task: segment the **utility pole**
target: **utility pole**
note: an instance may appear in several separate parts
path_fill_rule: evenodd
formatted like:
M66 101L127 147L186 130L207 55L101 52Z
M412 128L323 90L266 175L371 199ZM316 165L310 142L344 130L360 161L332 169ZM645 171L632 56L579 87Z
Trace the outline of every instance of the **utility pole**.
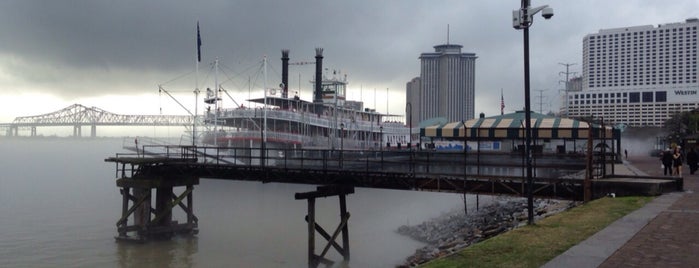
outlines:
M543 97L544 97L543 94L544 91L548 91L546 90L536 90L539 91L539 101L538 103L540 108L539 111L542 114L544 114L543 107L543 102L544 104Z
M564 90L565 96L564 100L565 114L566 118L569 113L568 106L569 101L568 100L568 92L570 91L569 84L570 74L573 72L570 72L570 66L577 64L575 63L559 63L559 65L562 65L566 67L566 71L564 72L559 72L559 75L565 74L565 81L558 81L560 82L558 83L563 82L565 86Z

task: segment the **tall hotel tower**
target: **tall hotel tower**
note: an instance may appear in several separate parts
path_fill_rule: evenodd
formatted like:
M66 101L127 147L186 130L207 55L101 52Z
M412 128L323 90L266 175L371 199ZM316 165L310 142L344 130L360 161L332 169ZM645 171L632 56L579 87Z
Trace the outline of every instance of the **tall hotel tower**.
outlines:
M434 45L435 53L422 53L419 57L421 61L421 70L419 83L417 103L410 103L418 116L418 122L435 117L446 117L450 122L470 119L474 118L475 86L475 63L476 57L475 53L461 53L461 45L452 44ZM409 97L416 92L408 92ZM409 90L416 87L408 87Z
M676 113L699 108L699 89L697 65L697 31L699 19L693 18L680 23L661 24L656 27L649 25L600 30L598 33L586 35L583 40L583 75L581 91L568 91L567 100L570 117L603 117L605 122L635 126L662 126L665 120Z

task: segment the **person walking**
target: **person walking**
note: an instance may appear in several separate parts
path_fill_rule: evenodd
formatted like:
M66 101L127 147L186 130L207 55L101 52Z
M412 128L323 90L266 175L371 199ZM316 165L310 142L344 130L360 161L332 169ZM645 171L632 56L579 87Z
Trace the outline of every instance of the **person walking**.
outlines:
M699 156L695 150L694 148L691 148L689 152L687 154L687 164L689 165L690 173L690 174L694 174L696 171L698 167L699 161Z
M681 151L681 147L677 146L674 151L673 156L672 154L673 160L673 164L674 170L673 175L678 176L682 176L682 169L683 161Z
M673 167L673 156L672 151L668 148L663 152L661 156L661 160L663 167L663 171L664 175L672 175Z

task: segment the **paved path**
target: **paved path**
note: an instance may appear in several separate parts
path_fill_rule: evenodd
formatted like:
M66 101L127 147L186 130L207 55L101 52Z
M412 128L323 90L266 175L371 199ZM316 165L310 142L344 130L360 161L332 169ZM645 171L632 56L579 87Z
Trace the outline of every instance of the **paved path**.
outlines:
M686 165L683 174L685 192L666 194L655 199L642 208L625 216L586 240L568 250L542 267L699 267L699 193L699 175L690 175ZM650 157L632 157L622 165L618 165L614 170L620 174L633 174L657 176L662 176L662 171L659 159Z

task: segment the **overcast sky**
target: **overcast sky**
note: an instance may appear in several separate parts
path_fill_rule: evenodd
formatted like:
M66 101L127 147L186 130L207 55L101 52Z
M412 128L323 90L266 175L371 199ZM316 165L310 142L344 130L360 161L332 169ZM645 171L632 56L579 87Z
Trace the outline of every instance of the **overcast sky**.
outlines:
M366 105L385 113L387 97L390 101L389 113L404 114L406 82L419 75L419 54L434 51L432 46L447 43L447 24L450 28L449 43L463 45L463 52L476 53L476 113L484 112L488 116L499 113L500 90L503 89L507 113L523 107L523 59L522 32L511 27L511 11L520 7L520 1L511 0L447 1L388 0L330 1L311 0L283 1L246 0L242 1L67 1L0 0L0 122L10 122L14 117L40 114L54 111L74 103L100 107L119 114L156 114L160 112L171 114L186 113L171 99L158 94L158 85L162 84L191 111L194 106L196 43L196 22L201 23L202 59L198 79L201 88L213 87L214 79L210 64L218 57L221 63L220 81L239 103L249 96L261 96L263 80L259 71L264 54L269 57L268 86L279 85L281 73L280 49L290 49L291 62L313 60L315 46L325 48L325 67L340 70L347 75L351 85L349 97L364 100ZM539 94L543 91L543 111L558 110L563 67L560 63L574 63L570 71L581 75L582 37L600 29L681 22L690 17L699 17L699 0L649 1L533 1L532 6L549 4L556 13L550 21L537 16L530 31L532 94L532 109L539 111ZM295 92L301 83L301 97L310 100L313 66L291 66L290 85ZM233 106L230 101L224 99L224 106Z

